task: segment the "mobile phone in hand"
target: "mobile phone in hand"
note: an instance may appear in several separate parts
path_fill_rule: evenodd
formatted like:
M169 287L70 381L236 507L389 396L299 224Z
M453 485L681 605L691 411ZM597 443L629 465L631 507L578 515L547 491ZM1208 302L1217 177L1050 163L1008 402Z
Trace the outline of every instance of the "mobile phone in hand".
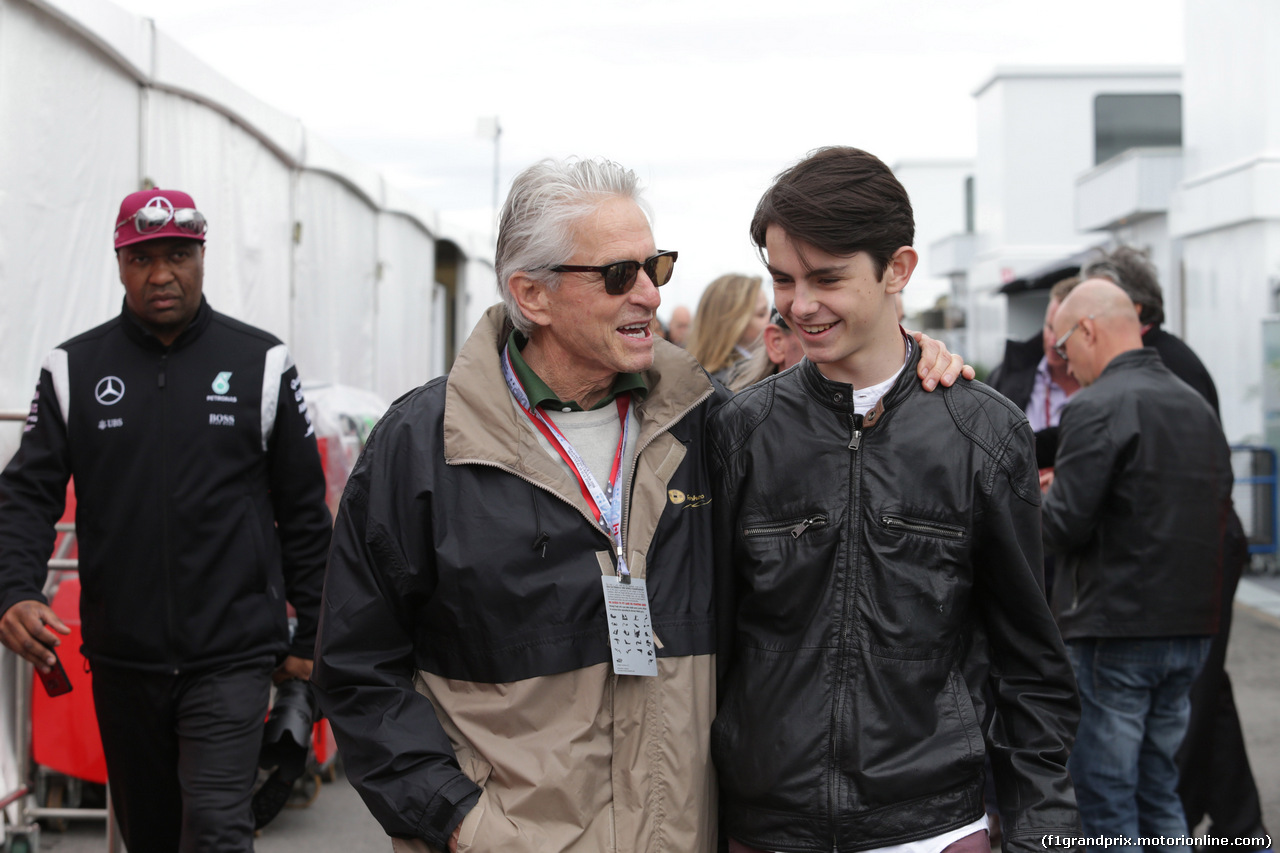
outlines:
M55 664L47 674L37 669L36 673L39 677L48 695L54 697L69 693L72 689L72 685L62 664L55 651L51 650L55 657Z

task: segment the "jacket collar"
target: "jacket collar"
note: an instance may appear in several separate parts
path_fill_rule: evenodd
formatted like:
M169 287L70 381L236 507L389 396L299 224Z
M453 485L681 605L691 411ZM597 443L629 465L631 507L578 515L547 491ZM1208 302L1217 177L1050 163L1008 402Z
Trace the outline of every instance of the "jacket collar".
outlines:
M1039 364L1045 357L1043 345L1042 332L1038 331L1031 337L1022 341L1006 340L1004 363L1015 369L1033 367Z
M168 348L147 329L132 311L128 308L127 303L122 301L121 325L126 335L137 344L159 351L180 349L188 345L202 334L212 320L213 312L203 294L195 316Z
M1122 352L1114 357L1099 374L1098 379L1116 372L1163 362L1157 350L1152 347L1145 346Z
M797 367L803 387L810 397L828 409L846 415L854 414L854 389L851 384L832 381L826 378L814 363L805 358ZM900 404L920 384L916 372L920 357L920 347L911 341L911 352L897 381L863 417L863 428L871 428L878 424L885 414Z
M539 447L535 433L520 421L524 417L513 404L500 367L501 350L511 330L502 303L489 308L463 346L447 378L444 417L444 453L447 464L474 462L497 464L541 481L563 477L577 493L577 488L559 462ZM665 430L713 393L713 383L692 356L666 341L656 340L654 365L642 375L650 391L643 400L634 401L632 410L639 426L636 447L642 447L655 435Z

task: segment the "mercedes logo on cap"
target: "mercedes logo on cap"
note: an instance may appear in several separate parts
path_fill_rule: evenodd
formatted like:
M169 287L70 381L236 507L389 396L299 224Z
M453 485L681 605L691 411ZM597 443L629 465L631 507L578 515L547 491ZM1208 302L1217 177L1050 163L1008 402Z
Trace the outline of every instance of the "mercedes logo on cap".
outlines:
M99 380L95 388L95 398L100 404L109 406L117 403L123 398L125 391L125 386L122 380L115 376L108 376Z
M157 196L148 201L144 207L151 208L164 208L171 216L174 211L172 203L166 198L162 196Z

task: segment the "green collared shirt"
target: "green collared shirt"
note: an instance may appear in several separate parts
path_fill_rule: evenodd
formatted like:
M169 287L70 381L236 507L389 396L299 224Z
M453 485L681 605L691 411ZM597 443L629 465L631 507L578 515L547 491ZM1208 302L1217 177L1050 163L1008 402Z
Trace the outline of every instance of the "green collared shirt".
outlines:
M514 373L528 395L531 406L548 408L557 411L584 411L575 401L561 401L527 364L522 355L521 350L527 339L517 331L512 331L508 341L508 348ZM618 373L607 395L593 406L592 411L613 403L619 394L631 392L636 400L643 399L649 389L640 373Z

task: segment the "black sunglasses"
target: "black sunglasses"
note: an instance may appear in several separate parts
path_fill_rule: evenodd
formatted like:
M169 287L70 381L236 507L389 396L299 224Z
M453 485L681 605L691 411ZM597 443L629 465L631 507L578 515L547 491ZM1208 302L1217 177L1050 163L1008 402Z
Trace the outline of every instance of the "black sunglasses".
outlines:
M654 255L642 263L634 260L621 261L601 266L571 265L561 265L550 268L551 272L595 272L602 275L606 293L616 296L625 294L634 286L639 270L643 268L647 276L653 281L654 285L660 287L670 280L679 253L675 251L664 251Z

